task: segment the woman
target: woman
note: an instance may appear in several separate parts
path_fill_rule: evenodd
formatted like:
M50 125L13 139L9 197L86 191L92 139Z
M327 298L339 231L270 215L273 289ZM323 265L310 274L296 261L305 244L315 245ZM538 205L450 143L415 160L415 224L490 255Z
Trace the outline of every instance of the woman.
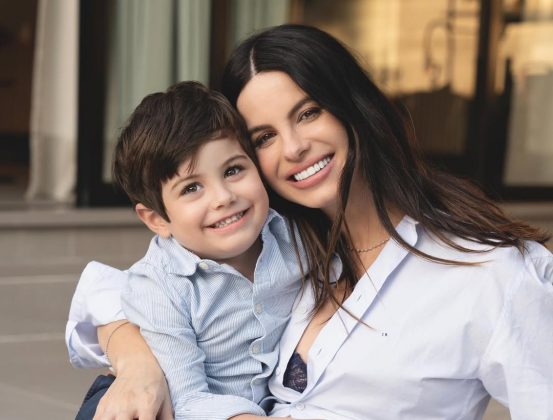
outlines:
M426 166L417 152L411 121L380 92L343 45L324 32L306 26L284 25L254 35L239 46L227 65L223 82L224 92L245 118L274 207L300 229L314 279L302 293L281 343L280 359L269 387L277 401L271 415L298 418L355 419L480 419L491 396L510 407L512 419L553 418L549 397L553 392L553 343L550 332L553 325L553 257L542 245L549 237L525 224L511 221L472 185ZM166 399L162 377L135 330L127 324L110 337L109 357L120 375L98 410L109 418L113 400L130 412L128 419L142 410L151 417ZM340 282L328 283L330 261L335 252L341 257L344 268ZM99 330L100 340L105 339L119 324L113 323ZM152 394L150 407L138 408L134 401Z

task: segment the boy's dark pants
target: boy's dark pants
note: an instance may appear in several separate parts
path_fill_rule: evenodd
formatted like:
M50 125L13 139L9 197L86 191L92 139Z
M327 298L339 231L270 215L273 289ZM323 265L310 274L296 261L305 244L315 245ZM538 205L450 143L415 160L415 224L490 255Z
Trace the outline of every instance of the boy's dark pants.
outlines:
M88 391L85 397L82 405L78 412L75 420L92 420L99 402L110 386L113 382L115 378L113 375L99 375L96 379Z

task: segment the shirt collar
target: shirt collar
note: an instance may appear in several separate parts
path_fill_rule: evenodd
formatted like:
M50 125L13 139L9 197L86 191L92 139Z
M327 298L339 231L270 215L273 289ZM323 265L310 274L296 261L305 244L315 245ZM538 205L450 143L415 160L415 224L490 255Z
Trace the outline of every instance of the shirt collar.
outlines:
M418 230L419 228L419 222L411 217L407 215L405 215L400 222L396 227L396 231L409 245L414 246L417 242L419 234Z
M273 209L269 209L269 212L265 223L263 227L261 232L262 238L264 242L267 235L271 234L275 237L277 241L284 241L290 244L291 240L291 235L289 225L287 220L281 215Z
M158 247L165 251L163 264L167 272L173 274L185 276L191 276L197 271L199 263L203 261L200 257L182 246L174 237L166 238L156 236L153 241L153 245Z
M212 266L222 266L215 261L201 258L194 253L185 248L174 238L163 238L157 235L152 241L151 247L157 247L165 250L167 258L164 262L165 267L168 273L184 276L190 276L194 275L202 263L206 263ZM289 243L291 240L290 231L286 219L274 210L269 208L269 213L261 231L261 236L264 243L267 242L269 236L273 236L278 241L285 241Z

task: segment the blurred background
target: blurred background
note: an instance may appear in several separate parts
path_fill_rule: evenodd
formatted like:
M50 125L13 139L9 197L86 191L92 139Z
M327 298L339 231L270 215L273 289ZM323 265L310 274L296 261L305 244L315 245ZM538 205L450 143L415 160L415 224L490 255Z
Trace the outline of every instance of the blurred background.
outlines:
M328 31L348 45L385 93L408 108L425 154L436 165L473 180L514 216L553 231L553 0L74 0L0 0L0 373L0 420L42 418L71 419L97 371L79 371L69 366L63 338L66 317L79 272L93 258L123 268L142 255L151 234L136 221L124 197L112 187L110 171L111 155L119 128L144 95L164 89L175 81L194 79L218 88L222 69L232 48L254 30L286 22L306 23ZM486 420L505 420L510 416L494 402L487 413Z

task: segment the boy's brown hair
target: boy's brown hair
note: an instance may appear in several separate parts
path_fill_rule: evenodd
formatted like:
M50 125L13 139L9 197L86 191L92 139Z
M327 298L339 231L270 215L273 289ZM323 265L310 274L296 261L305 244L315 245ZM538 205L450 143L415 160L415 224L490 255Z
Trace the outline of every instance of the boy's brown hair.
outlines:
M115 150L113 164L113 172L115 183L124 190L134 205L141 203L169 221L162 198L162 184L176 175L181 164L188 159L193 163L196 154L200 147L210 141L224 137L236 139L251 159L255 162L255 154L252 144L248 139L245 125L241 117L222 94L211 90L198 82L180 82L168 88L166 92L159 92L146 96L133 112L120 134Z

